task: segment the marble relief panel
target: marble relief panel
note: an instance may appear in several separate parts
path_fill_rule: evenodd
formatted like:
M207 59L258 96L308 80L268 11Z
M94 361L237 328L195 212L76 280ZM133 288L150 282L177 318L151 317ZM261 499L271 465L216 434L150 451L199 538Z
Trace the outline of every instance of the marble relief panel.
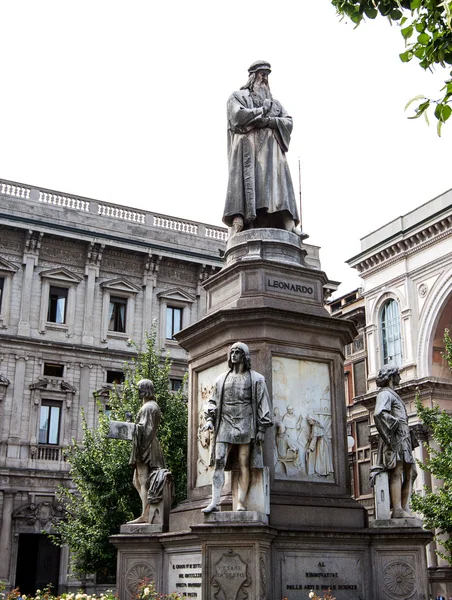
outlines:
M197 442L197 459L196 466L197 470L196 483L196 487L211 485L213 470L210 466L211 438L211 431L203 432L202 429L205 424L203 407L210 397L216 378L228 369L226 361L198 373L196 399L196 413L198 417Z
M272 357L273 385L274 426L271 431L275 439L274 452L275 478L300 481L334 482L332 438L331 388L328 363L281 357Z

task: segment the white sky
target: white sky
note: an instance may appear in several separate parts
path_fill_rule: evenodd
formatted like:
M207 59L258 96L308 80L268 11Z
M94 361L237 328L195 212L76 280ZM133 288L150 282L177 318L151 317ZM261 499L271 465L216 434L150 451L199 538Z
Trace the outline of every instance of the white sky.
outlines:
M308 242L321 246L322 266L331 279L344 281L338 292L345 293L360 284L356 273L343 263L361 250L359 239L392 219L411 210L452 187L451 162L452 122L443 128L443 138L437 138L434 118L429 128L423 120L409 121L403 109L407 101L420 92L437 97L446 72L425 73L415 64L403 65L397 55L404 50L400 30L383 19L357 28L338 19L329 0L227 1L204 0L161 2L154 0L38 0L0 1L0 177L16 181L213 224L220 226L227 180L225 104L230 93L246 83L248 66L259 58L272 63L270 80L272 92L294 118L294 131L288 157L298 194L298 156L302 166L303 228L310 236Z

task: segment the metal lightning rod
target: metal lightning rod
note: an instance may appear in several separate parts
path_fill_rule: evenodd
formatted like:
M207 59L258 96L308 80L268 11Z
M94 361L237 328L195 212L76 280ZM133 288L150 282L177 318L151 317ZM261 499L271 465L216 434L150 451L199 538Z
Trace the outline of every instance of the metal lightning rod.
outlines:
M302 202L301 181L301 164L300 157L298 157L298 164L299 184L299 203L300 223L300 228L302 231Z

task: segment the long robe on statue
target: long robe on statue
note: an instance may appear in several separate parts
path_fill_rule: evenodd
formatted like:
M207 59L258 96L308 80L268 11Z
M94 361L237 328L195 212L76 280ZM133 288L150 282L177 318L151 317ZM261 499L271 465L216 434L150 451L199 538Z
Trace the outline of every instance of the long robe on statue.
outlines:
M266 115L272 121L274 128L267 127L263 128L258 127L263 115L263 108L254 106L252 95L248 90L240 90L232 94L228 101L227 109L228 119L228 143L229 177L223 220L226 225L231 226L234 215L241 215L246 225L257 218L257 211L261 209L271 214L286 211L291 215L297 225L300 221L291 177L285 154L288 150L292 128L292 119L278 101L273 99L270 112Z
M150 469L161 468L165 468L165 463L162 451L157 436L157 432L161 416L161 412L158 404L154 401L147 401L141 408L137 416L135 431L132 444L132 450L129 465L134 468L137 462L141 462L147 464Z

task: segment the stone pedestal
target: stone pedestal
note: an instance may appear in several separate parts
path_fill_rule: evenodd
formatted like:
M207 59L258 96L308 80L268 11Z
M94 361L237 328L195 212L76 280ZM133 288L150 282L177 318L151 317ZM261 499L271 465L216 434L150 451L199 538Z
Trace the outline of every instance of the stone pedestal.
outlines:
M262 600L270 597L271 589L270 573L271 561L271 544L276 532L264 525L254 524L245 525L232 521L214 525L198 526L192 529L202 541L203 566L202 571L202 600L214 600L221 598L236 600L243 598Z
M206 282L208 316L177 334L178 341L189 353L189 438L188 499L171 512L169 533L142 536L120 534L112 539L119 549L119 597L133 563L155 570L160 592L181 592L189 598L201 600L274 600L307 598L311 588L320 594L329 586L337 600L428 600L427 572L425 546L433 536L411 522L388 523L380 510L380 522L387 525L368 527L366 510L350 497L343 373L344 348L356 334L352 323L330 317L324 306L324 290L330 285L325 274L310 263L299 237L286 231L251 230L239 233L228 241L225 267ZM263 447L265 471L254 474L253 485L245 503L249 511L234 512L235 476L223 491L221 512L205 515L201 511L211 499L210 437L203 429L203 408L217 376L227 370L227 350L237 340L246 343L250 349L252 368L265 376L273 407L274 427L267 430Z
M170 530L184 529L205 522L198 508L208 504L211 493L209 464L209 439L202 432L203 406L218 375L227 370L226 360L228 348L237 340L246 343L250 349L252 368L265 376L272 401L276 425L265 434L264 463L268 468L268 485L270 492L270 525L290 526L295 522L301 525L322 526L335 522L338 527L363 527L366 521L365 509L349 497L349 479L346 437L346 418L343 379L343 353L345 345L352 341L355 331L353 323L331 317L324 307L324 289L330 285L324 272L306 265L306 253L298 235L282 230L261 229L241 232L229 240L226 252L226 266L206 282L208 313L206 317L177 334L178 341L189 353L190 388L189 393L189 450L188 501L171 514ZM252 506L257 510L267 513L267 508Z

